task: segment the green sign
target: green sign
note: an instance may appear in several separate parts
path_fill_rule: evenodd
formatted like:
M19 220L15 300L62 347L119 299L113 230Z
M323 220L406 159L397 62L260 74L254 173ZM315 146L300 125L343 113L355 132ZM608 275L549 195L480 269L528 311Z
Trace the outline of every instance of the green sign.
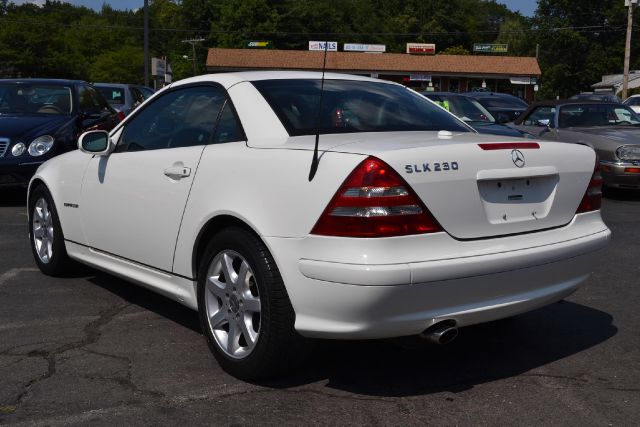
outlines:
M245 45L246 48L259 49L272 49L273 47L273 41L260 40L258 41L247 41Z
M484 53L508 53L508 44L488 44L476 43L473 47L473 52Z

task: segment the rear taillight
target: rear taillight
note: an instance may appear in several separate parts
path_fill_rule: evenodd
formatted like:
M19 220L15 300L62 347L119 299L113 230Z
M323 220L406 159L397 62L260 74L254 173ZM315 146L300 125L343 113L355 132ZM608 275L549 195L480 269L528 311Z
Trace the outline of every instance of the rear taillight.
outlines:
M119 120L122 121L124 120L125 116L124 112L120 111L118 113Z
M603 180L600 172L599 161L596 156L596 165L594 171L584 196L576 212L577 213L583 213L598 210L601 208L602 200L602 188Z
M381 160L374 157L368 157L356 167L344 182L324 211L311 232L317 235L351 237L388 237L436 232L442 230L440 226L403 178L388 165Z

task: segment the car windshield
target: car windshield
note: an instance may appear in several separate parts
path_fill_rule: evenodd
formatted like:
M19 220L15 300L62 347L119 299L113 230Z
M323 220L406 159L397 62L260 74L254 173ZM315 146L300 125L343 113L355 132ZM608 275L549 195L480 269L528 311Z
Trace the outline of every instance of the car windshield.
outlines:
M125 96L124 89L122 88L110 86L96 86L95 89L97 89L107 102L112 105L116 104L117 105L125 103Z
M588 127L618 125L640 125L640 119L633 110L626 106L619 104L576 104L564 106L560 108L559 123L559 128L574 127Z
M489 111L484 108L479 102L474 99L463 96L450 96L442 95L433 97L426 96L434 101L463 120L468 123L480 124L485 123L496 123L496 121Z
M25 114L69 114L72 110L72 101L71 88L66 86L54 85L35 85L19 83L0 83L0 114L6 115Z
M411 90L398 85L383 83L343 80L325 80L321 113L319 114L321 80L299 79L301 80L268 80L252 82L269 103L291 136L316 134L319 122L320 134L339 133L401 131L436 131L445 130L457 132L469 132L470 130L452 116Z
M514 97L502 96L494 96L490 97L479 97L477 98L481 103L490 108L512 108L521 109L529 107L526 102Z

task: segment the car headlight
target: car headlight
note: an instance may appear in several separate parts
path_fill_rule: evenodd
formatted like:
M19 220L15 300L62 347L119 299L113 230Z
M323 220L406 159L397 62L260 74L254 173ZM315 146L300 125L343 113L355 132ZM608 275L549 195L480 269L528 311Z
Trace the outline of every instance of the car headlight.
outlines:
M624 145L617 148L616 152L616 156L621 160L625 161L632 160L636 160L640 159L640 145Z
M20 142L13 146L11 152L14 157L17 157L21 155L26 151L26 147L24 143Z
M54 141L53 137L49 135L45 135L39 137L32 141L28 148L28 151L31 156L37 157L43 155L49 151L53 145Z

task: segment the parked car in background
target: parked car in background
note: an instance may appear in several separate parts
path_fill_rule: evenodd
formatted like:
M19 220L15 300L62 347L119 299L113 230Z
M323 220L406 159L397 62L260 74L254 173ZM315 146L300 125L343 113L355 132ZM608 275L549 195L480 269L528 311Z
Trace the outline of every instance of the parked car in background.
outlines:
M572 293L589 275L610 234L600 215L600 177L594 170L596 155L589 147L478 134L454 116L403 85L364 77L333 73L272 71L204 75L176 82L153 96L111 132L95 131L81 135L78 149L45 163L33 178L28 193L29 237L36 264L45 274L64 275L71 258L144 285L199 312L202 332L221 366L236 377L253 380L289 371L303 360L304 338L371 339L416 335L441 344L454 339L460 327L512 316L561 300Z
M83 81L48 79L13 79L0 81L0 185L26 185L40 164L54 156L76 148L77 136L88 130L111 130L120 120L117 113L92 86Z
M575 95L570 98L571 100L590 101L611 102L616 103L620 103L623 101L619 97L614 94L608 93L586 92L588 93L583 93Z
M494 117L498 123L505 123L514 121L518 116L528 108L528 103L522 99L512 95L504 93L490 92L468 92L463 94L469 96L479 101Z
M422 95L435 102L461 119L480 133L519 137L531 137L526 133L511 127L498 123L493 116L480 102L475 99L465 95L447 92L421 92Z
M593 147L599 156L601 171L605 185L619 188L640 189L640 119L630 107L617 103L607 103L592 101L563 100L535 103L513 124L516 128L530 133L539 138L556 141L578 143Z
M628 106L632 109L637 113L640 113L640 95L632 95L623 102L624 104Z
M101 83L94 83L93 85L103 96L113 108L122 113L122 117L126 116L135 108L143 102L153 94L154 90L146 86L129 84Z

